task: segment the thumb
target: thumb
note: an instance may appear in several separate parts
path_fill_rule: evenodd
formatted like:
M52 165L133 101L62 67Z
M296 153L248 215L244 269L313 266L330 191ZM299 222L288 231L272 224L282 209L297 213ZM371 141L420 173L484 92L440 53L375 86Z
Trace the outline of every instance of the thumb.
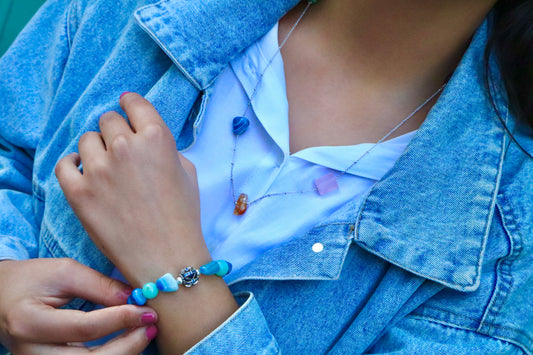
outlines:
M112 306L125 304L133 289L131 286L127 285L122 282L109 277L72 259L61 259L67 264L65 268L67 271L65 277L61 281L63 284L62 290L70 297L76 297L107 306Z

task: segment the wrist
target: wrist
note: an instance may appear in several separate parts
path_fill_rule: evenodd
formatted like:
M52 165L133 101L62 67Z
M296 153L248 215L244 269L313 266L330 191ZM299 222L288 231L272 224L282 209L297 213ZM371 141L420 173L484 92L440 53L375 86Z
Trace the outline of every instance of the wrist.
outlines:
M201 279L197 286L173 293L162 294L153 300L149 301L149 305L155 309L160 316L158 326L160 331L157 341L162 354L168 354L183 353L207 336L231 316L239 307L223 279L216 277L209 276Z
M183 240L176 238L172 241L172 246L154 248L150 250L145 250L138 258L127 258L127 265L117 265L118 269L122 272L124 276L133 287L141 287L148 282L153 282L166 273L170 273L177 277L182 269L188 266L197 268L211 261L211 257L201 233L200 237L196 237Z

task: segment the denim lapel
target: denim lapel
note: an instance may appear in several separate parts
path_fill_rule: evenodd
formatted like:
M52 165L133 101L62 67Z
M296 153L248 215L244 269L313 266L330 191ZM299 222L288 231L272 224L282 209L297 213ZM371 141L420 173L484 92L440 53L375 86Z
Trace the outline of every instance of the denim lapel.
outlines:
M243 280L330 280L339 278L349 248L353 241L354 229L354 224L340 220L332 219L315 227L303 237L297 238L267 251L257 259L225 277L225 281L230 285ZM319 244L322 249L315 249Z
M493 216L505 152L508 140L498 119L485 89L483 57L488 33L488 22L484 23L478 31L464 57L439 100L430 113L428 117L395 165L373 188L363 203L358 215L355 231L355 241L363 248L413 273L462 291L473 291L479 286L481 269L487 237ZM497 96L495 101L502 117L507 118L508 114L504 98ZM490 71L498 77L495 83L501 83L496 65L492 62Z
M297 4L300 0L277 0L261 1L239 0L205 0L192 2L185 0L164 0L155 4L142 7L136 11L135 17L139 25L151 36L188 78L199 90L203 90L211 85L218 75L232 59L272 28L278 20L291 8Z

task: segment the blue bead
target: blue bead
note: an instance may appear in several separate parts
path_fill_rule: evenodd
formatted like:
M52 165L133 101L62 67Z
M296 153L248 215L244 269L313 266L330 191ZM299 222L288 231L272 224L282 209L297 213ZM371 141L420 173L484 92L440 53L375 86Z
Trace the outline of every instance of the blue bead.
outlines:
M143 296L147 299L152 299L158 296L159 291L155 283L151 282L149 282L144 285L142 289Z
M248 119L246 117L242 117L238 116L240 117L235 117L233 120L233 133L238 136L243 134L248 128L250 123Z
M200 267L200 273L204 275L213 275L217 273L219 271L220 267L218 262L216 261L212 261Z
M226 262L228 265L228 269L227 274L230 274L232 270L232 265L231 263L226 261Z
M127 300L127 304L133 305L137 305L131 295L130 295Z
M219 269L216 273L217 276L223 277L230 273L232 268L232 264L224 260L218 260L217 262L219 265Z
M137 289L134 289L131 295L132 298L136 305L142 306L146 303L146 299L144 295L143 296L143 291L139 288L135 288Z
M179 286L175 278L174 278L169 272L161 277L156 281L156 285L159 290L163 292L173 292L178 290Z

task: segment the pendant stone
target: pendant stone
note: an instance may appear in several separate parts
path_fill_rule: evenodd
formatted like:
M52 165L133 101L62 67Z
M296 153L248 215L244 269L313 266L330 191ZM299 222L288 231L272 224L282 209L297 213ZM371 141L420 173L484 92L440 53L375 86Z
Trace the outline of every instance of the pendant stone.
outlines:
M319 195L324 195L337 189L338 189L338 185L336 177L333 173L329 173L315 180L314 181L315 186Z
M236 203L235 204L234 215L243 215L246 211L248 207L248 195L243 193L241 194L240 194L238 199Z

